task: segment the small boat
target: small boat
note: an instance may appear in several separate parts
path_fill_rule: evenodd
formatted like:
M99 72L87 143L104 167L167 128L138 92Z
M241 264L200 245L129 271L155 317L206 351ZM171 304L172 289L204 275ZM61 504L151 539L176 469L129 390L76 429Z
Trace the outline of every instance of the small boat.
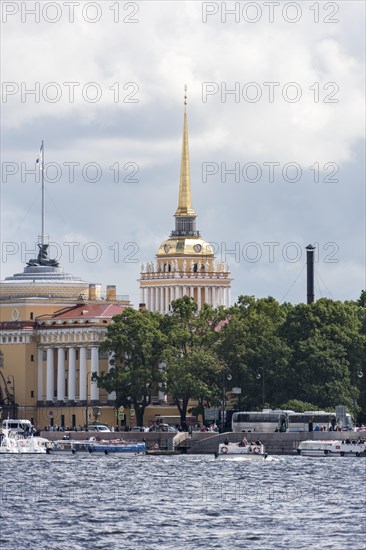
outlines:
M230 443L226 442L219 445L219 449L217 453L215 453L215 458L241 458L258 460L259 459L266 459L267 457L264 446L260 441L255 442L250 442Z
M47 452L49 454L70 452L74 454L82 452L95 453L102 453L106 454L113 453L118 453L127 457L134 456L146 453L146 443L128 443L123 440L99 440L94 437L92 437L86 440L62 440L48 441Z
M352 440L348 439L344 440L306 440L300 443L297 450L297 453L304 456L342 456L340 457L349 456L354 456L358 457L362 456L366 456L366 443L365 439Z
M113 453L120 453L124 455L134 456L141 454L146 454L146 443L128 443L124 442L118 443L111 443L107 441L102 442L97 442L90 445L89 452L92 453L97 452L102 452L106 454Z
M43 454L47 453L46 446L48 443L47 439L36 436L24 437L24 435L18 432L3 428L1 433L0 454Z

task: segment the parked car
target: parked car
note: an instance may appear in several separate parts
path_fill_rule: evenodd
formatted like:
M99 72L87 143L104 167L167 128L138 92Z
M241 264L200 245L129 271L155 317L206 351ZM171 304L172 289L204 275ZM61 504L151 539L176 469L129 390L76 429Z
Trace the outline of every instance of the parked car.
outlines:
M88 431L103 432L109 432L111 431L108 427L107 425L101 424L89 424L88 427Z

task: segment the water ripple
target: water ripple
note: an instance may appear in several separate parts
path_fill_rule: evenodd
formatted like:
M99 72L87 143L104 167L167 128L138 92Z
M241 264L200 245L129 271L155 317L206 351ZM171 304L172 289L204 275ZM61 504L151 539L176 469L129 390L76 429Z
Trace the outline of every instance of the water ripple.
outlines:
M121 548L155 550L181 548L185 550L228 548L236 550L255 547L260 549L339 550L346 547L355 550L365 550L365 502L366 460L357 458L341 459L293 457L274 457L264 462L223 461L204 456L163 456L122 459L117 456L80 455L75 456L19 457L1 457L1 544L7 550L39 549L47 546L53 550L117 549Z

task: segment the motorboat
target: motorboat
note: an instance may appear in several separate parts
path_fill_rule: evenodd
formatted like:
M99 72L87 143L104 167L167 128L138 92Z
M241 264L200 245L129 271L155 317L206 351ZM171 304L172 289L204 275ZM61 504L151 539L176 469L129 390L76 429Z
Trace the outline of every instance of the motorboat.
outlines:
M265 450L264 446L260 441L252 442L243 441L238 443L232 443L225 441L227 442L219 444L219 448L217 453L215 453L216 458L241 458L257 460L260 459L262 460L267 458L267 454Z
M366 439L361 439L355 440L347 439L345 440L306 440L301 442L298 446L297 453L304 456L342 456L340 457L349 456L354 456L358 457L362 456L366 456Z
M105 441L90 446L89 452L95 452L99 453L101 452L106 454L113 453L118 453L128 457L129 456L133 456L141 454L146 454L146 447L145 443L115 443L113 444Z
M47 444L49 443L47 439L36 436L23 437L25 436L18 432L5 428L3 428L0 435L1 442L0 443L0 454L45 454L47 451Z
M144 442L140 443L129 443L123 440L100 440L99 438L91 437L86 440L61 440L49 441L47 447L47 453L52 454L62 452L70 452L74 454L82 452L95 453L102 453L106 454L113 453L117 453L126 457L134 456L146 453L146 445Z

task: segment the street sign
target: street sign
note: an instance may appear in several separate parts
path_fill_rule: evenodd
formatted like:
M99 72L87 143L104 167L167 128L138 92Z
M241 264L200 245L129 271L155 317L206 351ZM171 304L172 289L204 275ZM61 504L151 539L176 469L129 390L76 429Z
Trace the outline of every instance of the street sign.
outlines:
M135 409L130 409L130 416L133 417L135 416Z
M118 419L120 420L124 420L125 415L123 414L125 413L119 412L118 415Z
M124 407L122 406L120 406L118 410L119 410L120 413L123 413L124 411Z
M51 419L54 415L53 411L50 410L48 413L48 414Z
M211 407L213 408L205 408L205 420L208 421L215 421L219 419L219 409L215 407Z

